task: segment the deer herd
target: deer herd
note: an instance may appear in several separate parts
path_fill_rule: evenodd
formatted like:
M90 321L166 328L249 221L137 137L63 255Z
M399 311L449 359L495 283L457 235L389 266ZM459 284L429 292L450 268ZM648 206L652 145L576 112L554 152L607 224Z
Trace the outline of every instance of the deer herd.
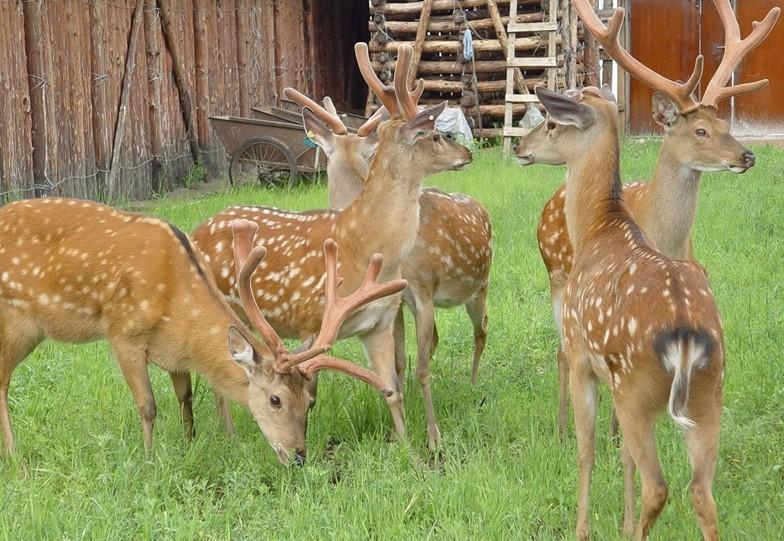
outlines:
M343 124L329 97L321 105L290 87L284 95L302 106L303 125L328 158L329 209L297 212L255 205L227 208L203 222L190 236L161 219L121 211L94 202L57 198L16 201L0 209L0 422L5 454L13 454L15 444L9 414L8 393L12 370L46 338L70 343L107 338L138 409L146 451L152 448L156 407L147 367L150 362L170 373L187 439L194 437L190 370L201 374L212 387L227 430L235 432L227 401L246 406L281 462L305 462L307 417L317 397L317 372L328 369L352 376L378 390L390 409L396 439L407 437L403 398L406 362L403 304L414 314L417 349L416 376L423 394L429 450L438 451L441 439L431 392L430 363L439 340L433 310L464 305L475 332L470 382L475 383L487 335L487 299L492 253L492 229L487 210L470 196L421 187L426 176L465 168L473 161L470 150L434 127L446 104L418 106L424 83L408 87L412 49L401 45L392 87L383 84L374 73L365 43L354 47L360 71L383 107L354 133ZM718 455L725 347L720 316L704 269L694 260L691 239L702 171L742 173L755 165L755 155L734 138L716 112L720 101L765 87L767 80L727 86L739 64L772 31L781 9L775 8L743 39L729 0L714 0L725 29L724 57L699 101L694 96L702 78L703 58L698 57L686 82L671 81L635 59L618 41L625 11L618 7L605 27L587 0L572 0L584 25L622 69L653 90L653 119L665 130L656 167L649 182L621 184L618 108L610 89L590 87L558 93L538 87L535 92L548 116L514 148L520 164L567 165L566 182L545 205L537 232L539 249L549 276L553 315L559 336L557 359L560 384L557 431L563 437L569 399L573 407L578 454L577 538L589 538L589 493L593 465L598 380L608 385L621 433L625 494L623 531L644 540L666 503L668 491L657 456L653 425L664 408L683 431L692 469L691 498L704 539L718 539L717 512L711 489ZM356 336L361 340L372 369L328 355L336 340ZM639 519L635 521L635 469L640 473L642 502ZM283 338L302 340L293 351L284 346Z

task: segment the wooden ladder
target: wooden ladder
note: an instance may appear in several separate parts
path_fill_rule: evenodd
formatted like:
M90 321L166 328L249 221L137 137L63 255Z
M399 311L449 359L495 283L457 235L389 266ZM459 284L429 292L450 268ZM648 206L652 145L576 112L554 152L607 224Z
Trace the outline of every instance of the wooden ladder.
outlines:
M525 135L528 130L514 125L513 118L513 108L516 103L539 103L533 89L525 89L528 93L515 93L515 74L521 68L536 68L541 67L547 69L547 87L552 90L556 90L557 72L557 38L558 24L557 19L559 0L550 0L548 20L544 22L521 23L517 21L517 0L511 0L509 15L506 66L506 83L505 110L503 134L504 140L504 154L508 156L511 146L511 138ZM541 33L548 32L548 48L546 57L517 57L515 43L517 33Z

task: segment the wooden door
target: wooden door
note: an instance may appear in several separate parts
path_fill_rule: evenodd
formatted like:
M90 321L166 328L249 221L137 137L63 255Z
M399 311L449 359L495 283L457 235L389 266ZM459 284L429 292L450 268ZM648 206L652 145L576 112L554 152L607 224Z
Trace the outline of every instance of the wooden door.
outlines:
M627 0L628 10L627 25L630 21L630 50L632 55L654 70L673 80L685 80L691 73L694 61L699 52L699 6L695 0ZM659 133L660 129L651 118L651 100L653 92L646 86L631 78L629 88L629 129L632 134L644 134Z

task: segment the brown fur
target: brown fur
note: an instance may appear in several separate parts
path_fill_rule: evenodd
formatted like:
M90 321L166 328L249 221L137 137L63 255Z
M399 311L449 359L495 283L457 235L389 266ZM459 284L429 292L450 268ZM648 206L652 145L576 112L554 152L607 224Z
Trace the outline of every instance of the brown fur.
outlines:
M123 212L92 202L69 199L42 199L11 203L0 210L0 328L0 416L6 453L15 449L7 407L8 386L13 369L45 338L77 343L103 338L108 339L136 402L142 422L146 449L150 449L156 409L146 368L150 362L171 373L188 435L192 435L190 369L202 374L217 390L250 409L265 434L269 432L267 413L255 406L257 382L233 361L229 349L229 333L232 326L249 337L250 333L224 301L199 253L184 234L159 219ZM271 442L289 442L284 434L270 434Z
M670 108L671 124L667 125L656 169L650 182L644 183L639 182L623 187L623 197L630 211L652 245L665 255L672 258L693 260L691 233L696 215L701 171L731 170L736 173L745 171L748 167L749 151L729 134L727 123L718 118L714 108L701 107L685 115ZM566 187L560 187L545 206L536 232L541 255L548 272L554 314L560 309L563 290L572 267L574 254L566 226L565 201ZM517 148L518 156L534 163L564 163L568 149L556 146L547 133L547 126L545 122ZM565 428L567 409L568 370L563 355L561 343L558 352L560 394L558 422L558 432L562 435ZM707 137L696 136L697 129L706 129ZM562 335L562 325L556 316L559 335ZM671 108L676 106L664 103Z
M568 157L566 219L577 258L566 282L562 314L565 352L570 371L570 387L578 439L580 482L578 502L577 536L581 539L588 539L588 506L590 479L594 456L594 436L597 378L610 385L623 434L626 490L625 530L630 530L634 511L634 467L639 468L642 480L642 512L634 537L644 540L665 503L667 490L656 454L653 434L655 418L666 405L674 384L686 383L687 395L672 413L680 423L695 422L695 427L687 429L686 437L693 466L692 493L702 532L708 540L716 537L716 511L710 491L717 456L724 362L723 337L718 313L703 269L694 263L672 260L652 249L632 217L622 195L618 171L618 140L615 103L587 95L582 101L595 112L595 124L582 130L569 126L558 126L558 144L583 150ZM685 338L662 343L662 335L683 328L672 336ZM691 337L707 335L710 344L700 346ZM692 421L675 416L685 410Z
M280 336L299 337L311 334L319 327L323 309L324 261L321 256L324 239L333 238L340 246L340 274L344 280L340 293L353 291L361 282L372 254L380 253L384 259L380 280L385 281L400 276L401 263L414 245L419 225L419 193L421 181L427 175L468 164L472 157L466 148L441 138L434 138L431 131L413 140L409 137L406 120L390 120L379 125L379 147L374 156L363 192L352 204L339 211L328 210L297 213L262 207L239 207L225 210L198 227L194 233L194 240L208 257L219 288L230 297L236 297L233 262L230 249L230 222L239 217L259 223L257 244L267 246L268 254L253 279L256 298L267 320ZM394 362L394 343L391 326L401 298L397 295L369 304L344 323L340 337L358 335L362 337L375 371L396 391L388 400L398 437L405 434L401 387Z

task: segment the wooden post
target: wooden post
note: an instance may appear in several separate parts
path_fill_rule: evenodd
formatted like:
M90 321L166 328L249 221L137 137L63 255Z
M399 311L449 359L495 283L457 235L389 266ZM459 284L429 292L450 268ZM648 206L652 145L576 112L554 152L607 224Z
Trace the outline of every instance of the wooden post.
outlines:
M143 10L144 0L137 0L137 4L133 14L131 35L126 55L126 65L123 79L122 92L120 98L117 121L114 137L114 141L111 165L108 180L108 200L114 200L118 194L118 182L120 151L123 143L129 98L131 93L131 85L136 64L136 52L143 16Z
M187 81L180 56L178 53L168 8L167 0L157 0L157 4L160 11L162 30L166 47L172 59L173 74L182 113L182 117L186 130L194 162L201 163L201 152L198 143L197 135L193 120L191 93Z
M570 88L583 87L583 79L577 77L577 53L579 42L577 29L578 15L571 1L567 0L569 7L569 31L570 41L572 44L574 54L570 60L570 70L574 80L570 86Z
M508 36L504 27L500 13L497 5L496 0L487 0L487 5L498 39L501 44L503 50L507 51L507 55L515 53L513 49L509 50L509 43ZM530 91L520 68L514 68L514 80L515 86L520 93L529 95Z
M599 86L599 47L598 43L591 33L586 31L585 34L584 66L585 72L585 84L588 86ZM596 0L590 0L591 7L595 10L596 4Z
M412 88L417 72L417 67L421 58L423 45L427 32L433 0L424 0L420 14L419 23L413 48L413 52L411 64L412 68L408 74L408 86Z

